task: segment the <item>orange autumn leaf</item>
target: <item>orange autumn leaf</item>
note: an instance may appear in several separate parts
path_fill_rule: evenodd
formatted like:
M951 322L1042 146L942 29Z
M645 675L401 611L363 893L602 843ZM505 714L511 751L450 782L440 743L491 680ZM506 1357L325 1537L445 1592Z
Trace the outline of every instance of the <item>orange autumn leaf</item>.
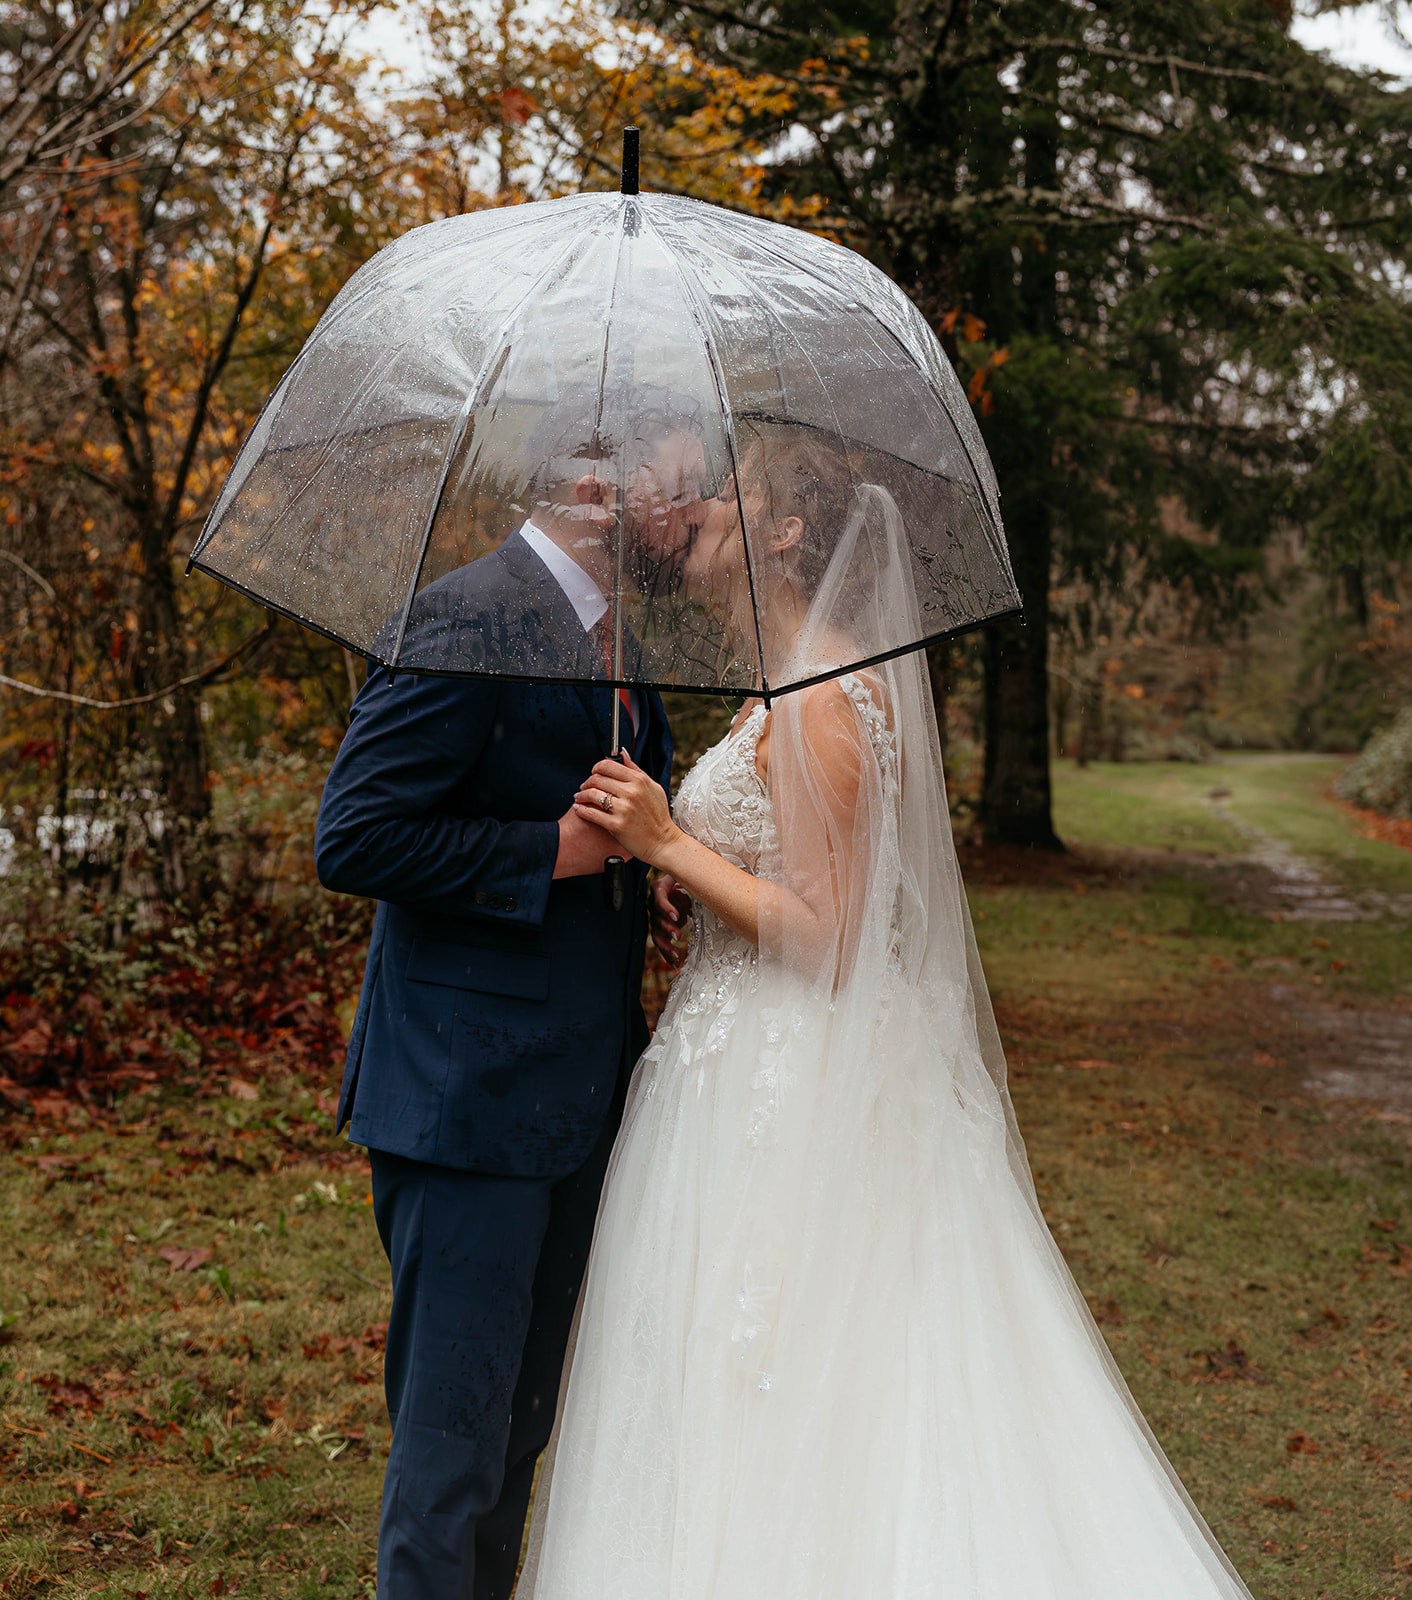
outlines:
M511 85L502 90L499 96L500 113L506 121L518 126L524 125L538 108L534 99L525 89L517 85Z
M962 338L967 342L974 343L980 341L984 336L986 325L984 320L970 313L966 313L962 321Z

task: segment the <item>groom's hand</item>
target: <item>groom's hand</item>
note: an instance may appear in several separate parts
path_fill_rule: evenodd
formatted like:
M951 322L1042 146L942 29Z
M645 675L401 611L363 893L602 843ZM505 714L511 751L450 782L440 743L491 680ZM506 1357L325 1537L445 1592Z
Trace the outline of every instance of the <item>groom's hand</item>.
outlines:
M674 972L680 968L686 956L685 925L691 914L691 898L669 874L661 874L653 885L649 901L649 923L652 942L669 968Z
M558 821L559 845L553 873L553 879L601 874L608 856L627 856L625 849L603 830L586 821L571 808Z

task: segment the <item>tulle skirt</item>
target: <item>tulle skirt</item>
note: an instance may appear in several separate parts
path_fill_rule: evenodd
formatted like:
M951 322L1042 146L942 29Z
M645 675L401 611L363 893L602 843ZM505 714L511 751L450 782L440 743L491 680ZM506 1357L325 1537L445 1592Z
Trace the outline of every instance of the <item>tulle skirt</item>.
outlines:
M795 1004L786 974L763 975L748 962L716 987L678 995L640 1067L603 1199L556 1436L540 1491L520 1600L1211 1600L1248 1594L1168 1467L1123 1384L1019 1173L961 1016L951 1038L937 1037L936 1009L872 1001L879 1017L849 1042L828 1007Z

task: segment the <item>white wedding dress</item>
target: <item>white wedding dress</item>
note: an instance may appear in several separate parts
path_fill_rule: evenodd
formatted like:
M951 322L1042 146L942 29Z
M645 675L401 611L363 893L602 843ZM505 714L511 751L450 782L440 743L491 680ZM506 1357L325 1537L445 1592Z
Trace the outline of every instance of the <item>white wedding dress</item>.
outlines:
M885 905L860 908L882 941L870 962L862 929L849 968L822 993L791 962L760 952L707 911L698 909L689 955L637 1075L604 1195L556 1437L539 1495L520 1600L1207 1600L1247 1595L1141 1420L1040 1217L1008 1115L1008 1101L983 1064L989 1015L960 949L920 940L922 979L907 973L907 875ZM684 780L674 813L680 825L739 866L776 883L790 875L779 810L759 780L754 756L766 713L757 707ZM902 815L899 721L918 674L894 668L841 680L869 749L876 833ZM872 854L868 895L885 885L885 842ZM769 769L783 764L785 731L777 708ZM950 847L949 833L931 873L941 883Z

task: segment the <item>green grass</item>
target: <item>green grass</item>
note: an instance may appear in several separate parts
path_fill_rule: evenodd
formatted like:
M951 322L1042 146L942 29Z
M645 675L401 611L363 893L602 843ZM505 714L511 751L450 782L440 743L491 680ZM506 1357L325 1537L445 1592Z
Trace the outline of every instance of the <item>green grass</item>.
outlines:
M1062 838L1076 843L1099 844L1119 849L1136 848L1235 854L1245 848L1241 833L1214 813L1208 799L1211 789L1223 785L1211 767L1172 763L1093 763L1082 769L1070 761L1055 762L1052 776L1055 826Z
M1249 850L1247 839L1211 805L1212 791L1227 791L1222 804L1232 815L1265 830L1314 862L1327 876L1356 890L1376 889L1389 894L1412 894L1412 852L1358 836L1350 825L1347 813L1330 797L1333 784L1346 763L1337 757L1292 758L1248 755L1199 765L1179 763L1095 763L1082 770L1069 760L1054 763L1054 818L1061 837L1080 844L1231 855Z
M362 1596L371 1592L377 1503L388 1435L382 1399L378 1332L390 1303L360 1163L351 1168L310 1095L286 1080L267 1085L261 1101L192 1099L174 1090L127 1100L117 1127L40 1125L4 1159L0 1220L6 1242L0 1292L8 1341L0 1350L0 1595L163 1597L228 1592L259 1596ZM161 1257L163 1247L212 1252L191 1272Z

